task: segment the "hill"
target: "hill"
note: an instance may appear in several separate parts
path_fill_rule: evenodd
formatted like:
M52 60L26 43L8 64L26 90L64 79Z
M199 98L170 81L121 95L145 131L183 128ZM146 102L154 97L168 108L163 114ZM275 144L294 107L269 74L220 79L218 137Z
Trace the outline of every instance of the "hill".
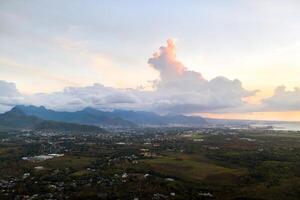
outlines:
M45 120L48 120L64 122L81 124L98 126L101 127L108 127L112 126L117 127L135 127L136 125L135 123L125 120L119 117L107 114L107 112L100 111L88 108L84 109L80 111L72 112L60 111L56 111L48 109L42 106L38 107L34 106L28 106L18 105L20 106L15 106L29 116L35 116Z
M102 111L89 107L82 110L74 112L56 111L48 109L42 106L41 107L31 106L25 106L21 105L16 107L23 111L26 115L31 116L35 116L47 120L75 123L81 124L92 125L103 127L109 127L113 126L124 127L136 127L137 125L148 126L148 125L155 126L202 126L207 124L204 118L196 116L174 115L159 115L155 113L151 112L139 111L115 110L111 112L106 111Z
M14 107L14 108L7 112L0 115L0 127L6 129L18 129L39 130L64 131L93 132L106 132L105 130L95 126L77 124L73 123L57 122L56 121L44 120L35 116L30 116L25 114L22 110L17 107Z
M139 111L116 110L112 112L113 114L120 117L136 123L142 125L157 125L166 126L171 125L186 126L202 126L207 124L206 120L204 118L197 116L174 115L159 115L155 113L151 112Z

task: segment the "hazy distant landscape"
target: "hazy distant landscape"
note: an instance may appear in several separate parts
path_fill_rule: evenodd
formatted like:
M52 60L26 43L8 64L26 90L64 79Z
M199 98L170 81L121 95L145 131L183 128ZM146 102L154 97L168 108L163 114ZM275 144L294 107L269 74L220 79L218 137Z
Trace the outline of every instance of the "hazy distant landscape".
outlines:
M296 128L299 123L293 123L268 121L230 120L207 119L199 117L188 117L183 115L163 116L148 112L125 111L120 110L107 112L89 108L76 112L63 112L51 110L44 107L28 106L16 106L9 111L0 115L0 195L1 199L140 199L298 199L300 192L300 153L300 130Z

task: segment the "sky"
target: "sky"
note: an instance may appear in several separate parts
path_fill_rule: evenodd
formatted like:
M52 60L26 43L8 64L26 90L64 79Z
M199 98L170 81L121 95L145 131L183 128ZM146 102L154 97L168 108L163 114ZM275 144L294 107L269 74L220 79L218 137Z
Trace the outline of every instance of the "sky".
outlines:
M261 0L243 1L237 0L187 1L171 0L159 1L133 0L121 1L113 0L109 1L57 0L48 1L26 0L0 0L0 112L8 111L13 105L22 104L44 105L55 110L78 110L88 106L100 109L125 109L153 111L161 114L178 113L219 118L285 120L300 121L300 11L300 2L296 0Z

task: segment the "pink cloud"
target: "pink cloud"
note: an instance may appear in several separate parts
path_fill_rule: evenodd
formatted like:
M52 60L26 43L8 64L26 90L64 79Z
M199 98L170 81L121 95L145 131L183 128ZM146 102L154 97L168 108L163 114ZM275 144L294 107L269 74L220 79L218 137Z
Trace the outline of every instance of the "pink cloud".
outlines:
M161 78L162 79L173 79L177 78L187 71L186 67L179 61L177 60L176 55L176 48L175 43L172 39L168 39L167 42L167 46L160 46L159 51L154 53L152 58L149 59L148 62L151 66L160 72Z

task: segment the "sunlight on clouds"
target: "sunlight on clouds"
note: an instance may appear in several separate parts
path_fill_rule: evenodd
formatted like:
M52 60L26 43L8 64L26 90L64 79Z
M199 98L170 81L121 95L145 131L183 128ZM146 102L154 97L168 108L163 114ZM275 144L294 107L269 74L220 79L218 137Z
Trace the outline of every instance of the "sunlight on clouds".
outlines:
M76 49L82 51L86 50L85 49L85 47L88 43L88 41L77 41L71 40L65 37L55 37L54 39L53 37L53 42L59 46L66 50L72 50Z
M285 121L300 121L300 111L291 111L289 112L262 112L242 113L225 113L221 114L205 113L201 113L201 116L210 117L208 118L227 119L234 119L253 120L266 120Z
M11 81L18 83L18 88L22 93L31 94L43 91L44 92L51 92L59 90L62 88L73 85L73 86L77 86L81 85L80 80L74 81L70 79L66 79L65 77L61 76L53 75L46 70L41 69L36 67L25 65L17 63L15 61L4 58L0 58L0 69L4 72L0 74L0 79L3 76L7 77L11 77ZM30 76L24 76L25 74Z
M120 88L135 88L140 87L149 88L148 80L150 80L154 77L158 77L158 73L154 70L145 66L148 64L145 61L144 66L138 67L129 66L123 63L116 62L114 58L110 55L95 51L90 50L87 41L79 41L73 40L69 38L63 37L57 37L52 41L61 48L66 51L75 58L81 63L83 64L82 68L86 70L91 69L91 73L93 73L93 78L91 83L100 82L108 86Z
M154 77L158 76L157 72L154 70L150 69L146 70L142 69L135 70L135 72L134 72L126 67L119 66L110 59L102 55L93 54L89 55L90 61L91 62L87 65L91 67L92 67L99 76L99 81L100 81L106 85L121 88L135 88L139 86L143 86L147 87L149 78L150 80Z

